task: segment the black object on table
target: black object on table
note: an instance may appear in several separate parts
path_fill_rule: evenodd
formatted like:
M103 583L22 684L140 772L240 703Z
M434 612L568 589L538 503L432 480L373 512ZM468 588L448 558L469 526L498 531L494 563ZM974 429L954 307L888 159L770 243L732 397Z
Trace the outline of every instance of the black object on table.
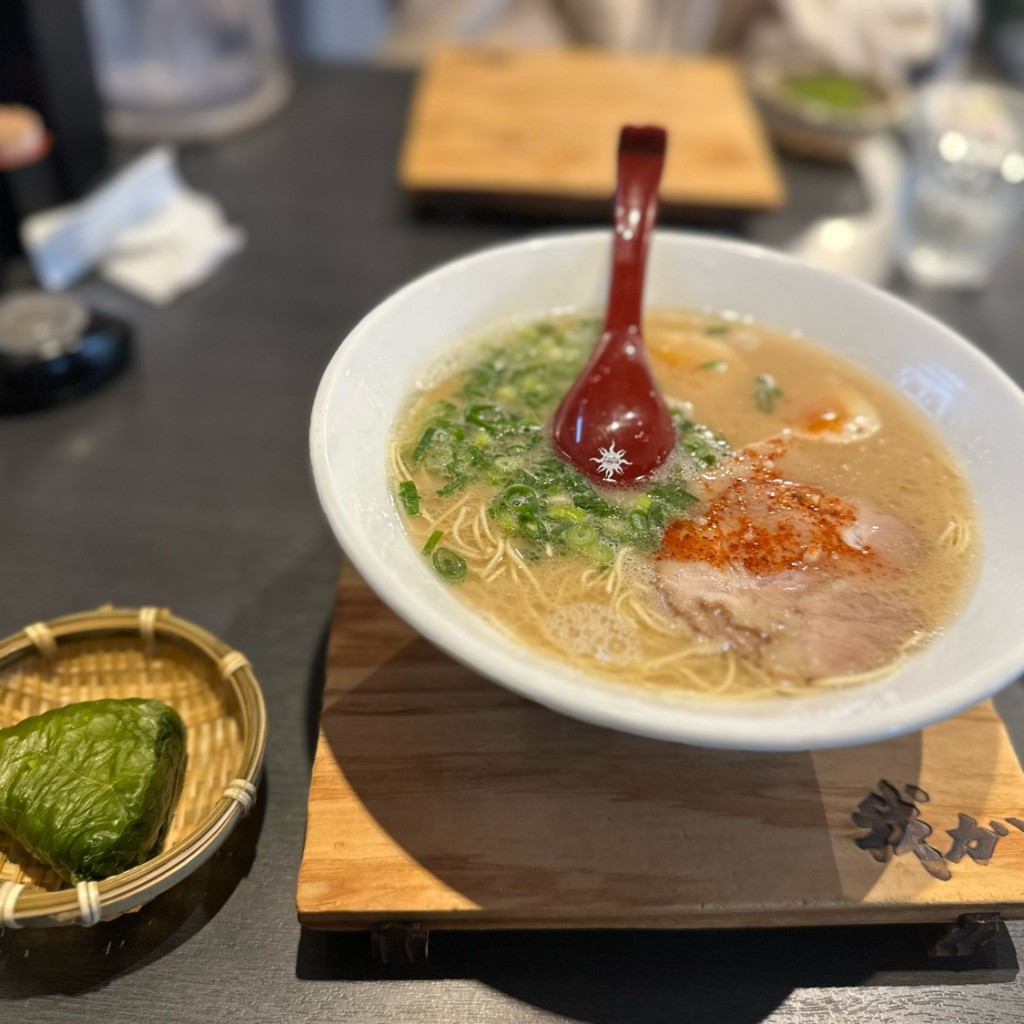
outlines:
M47 412L0 420L1 635L34 621L101 604L164 605L215 632L251 658L265 691L271 727L259 804L214 859L142 912L86 930L8 931L0 937L0 1018L26 1024L108 1020L139 1022L453 1021L548 1022L558 1020L750 1024L759 1021L944 1024L952 1020L1007 1022L1024 1018L1023 923L1011 923L969 960L928 958L919 928L800 929L756 932L432 934L430 967L415 974L373 966L367 936L301 933L293 903L322 674L322 648L340 561L312 488L306 445L308 416L319 376L344 332L389 292L430 266L486 245L555 227L551 224L413 217L395 182L395 166L412 79L406 74L367 69L303 68L295 100L284 116L243 137L183 154L189 183L223 200L230 219L250 229L250 244L213 281L167 310L154 311L97 282L78 290L84 300L134 324L138 341L133 368L99 392ZM1024 380L1019 324L1024 317L1024 244L1004 264L987 295L971 297L909 293ZM748 223L749 236L781 243L812 219L861 202L853 178L844 171L788 164L791 205ZM1013 731L1024 725L1024 698L1016 686L999 701Z
M61 199L65 201L79 197L94 184L106 158L107 142L85 18L84 0L6 0L0 7L0 103L24 104L40 113L53 137L53 160Z
M92 392L117 376L128 365L131 349L131 330L126 322L98 311L92 311L72 295L26 290L0 296L0 415L24 413L56 405Z

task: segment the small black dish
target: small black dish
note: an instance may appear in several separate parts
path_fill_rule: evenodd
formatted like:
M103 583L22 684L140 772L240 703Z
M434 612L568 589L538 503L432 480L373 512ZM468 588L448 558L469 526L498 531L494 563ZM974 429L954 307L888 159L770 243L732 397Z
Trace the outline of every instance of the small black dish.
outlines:
M0 415L26 412L55 405L93 391L117 375L128 364L131 348L131 330L125 322L110 316L92 311L72 296L38 291L17 291L0 298Z

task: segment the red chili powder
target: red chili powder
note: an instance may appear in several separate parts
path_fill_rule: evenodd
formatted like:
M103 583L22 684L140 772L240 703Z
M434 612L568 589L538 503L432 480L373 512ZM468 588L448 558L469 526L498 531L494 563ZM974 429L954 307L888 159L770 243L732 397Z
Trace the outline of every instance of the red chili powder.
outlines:
M739 566L758 576L811 565L869 572L876 557L870 546L859 549L849 546L841 532L856 523L856 514L851 503L810 486L794 483L776 474L775 461L785 453L785 444L778 440L746 455L743 466L694 519L674 521L668 526L657 557L682 561L701 561L716 567Z

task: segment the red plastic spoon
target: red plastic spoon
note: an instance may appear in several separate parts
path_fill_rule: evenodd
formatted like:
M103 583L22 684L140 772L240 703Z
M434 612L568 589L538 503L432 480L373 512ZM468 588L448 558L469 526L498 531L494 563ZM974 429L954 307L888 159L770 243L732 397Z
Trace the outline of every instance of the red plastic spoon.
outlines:
M649 237L656 219L658 186L664 162L667 135L662 127L623 127L619 140L614 246L610 289L604 330L594 352L556 410L552 426L555 449L577 469L599 484L629 486L649 476L666 460L676 444L676 432L668 408L657 389L646 358L641 330L641 307Z

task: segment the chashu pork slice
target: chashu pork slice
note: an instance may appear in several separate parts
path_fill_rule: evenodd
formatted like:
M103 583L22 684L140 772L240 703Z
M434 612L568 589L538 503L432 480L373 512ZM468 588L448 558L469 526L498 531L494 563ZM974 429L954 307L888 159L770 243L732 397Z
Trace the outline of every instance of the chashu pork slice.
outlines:
M889 661L920 624L920 614L899 591L900 576L923 556L921 536L898 517L862 501L849 501L785 478L780 465L786 446L776 440L739 451L724 472L705 482L698 491L704 503L695 518L670 525L657 562L658 586L667 604L700 635L724 643L777 678L799 681L868 671Z
M796 569L756 577L740 566L713 567L703 562L662 560L658 564L658 586L669 605L699 634L724 643L777 678L798 681L864 672L890 661L918 624L918 615L905 604L861 580L842 578Z

